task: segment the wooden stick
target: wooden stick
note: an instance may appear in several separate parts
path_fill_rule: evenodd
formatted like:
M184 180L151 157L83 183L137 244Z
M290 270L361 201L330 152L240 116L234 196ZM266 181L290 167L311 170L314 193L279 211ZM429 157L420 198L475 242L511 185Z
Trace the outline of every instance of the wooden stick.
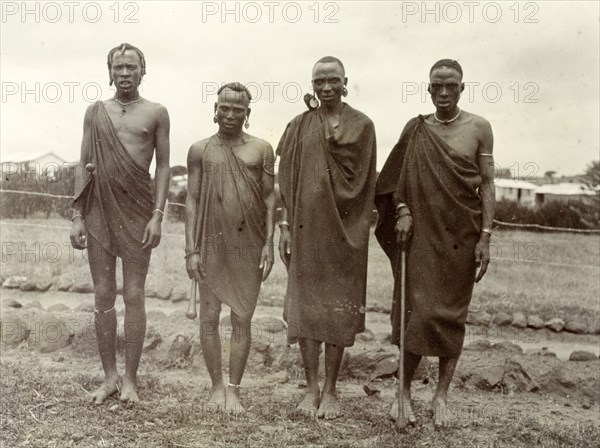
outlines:
M398 415L396 421L396 425L398 429L402 430L406 428L407 422L404 410L403 387L404 389L404 343L405 321L406 282L406 251L403 243L399 254L400 268L400 337L399 350L398 373Z
M197 280L192 278L191 291L188 306L186 313L186 318L193 320L197 317L196 301L197 285Z

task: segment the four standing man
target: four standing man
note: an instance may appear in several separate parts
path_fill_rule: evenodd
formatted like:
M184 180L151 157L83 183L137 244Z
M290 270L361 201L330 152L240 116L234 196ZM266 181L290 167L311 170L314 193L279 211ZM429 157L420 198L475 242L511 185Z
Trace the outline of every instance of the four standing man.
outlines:
M403 399L406 423L416 423L410 403L410 383L422 356L440 356L440 379L432 402L436 427L443 425L448 388L462 348L465 321L474 283L484 277L489 261L489 244L494 206L493 136L487 120L457 108L463 85L461 67L455 60L439 60L430 71L430 93L437 112L409 120L376 182L376 143L373 122L341 100L347 95L345 69L339 59L325 56L313 66L312 83L319 102L313 97L308 111L292 119L278 144L281 203L279 254L289 273L284 309L290 343L299 341L308 385L307 393L297 408L304 414L329 419L341 415L336 383L345 347L353 346L356 333L364 332L368 244L374 194L379 216L376 236L395 267L400 248L408 248L405 372ZM124 43L108 54L109 79L118 89L113 99L91 105L86 113L80 165L77 174L71 242L76 249L88 248L90 267L94 283L96 332L106 380L91 396L98 405L121 388L121 401L138 401L136 375L145 333L144 288L151 249L160 243L160 228L169 182L169 119L165 107L142 98L137 90L145 71L145 59L140 49ZM211 403L233 414L243 412L238 391L250 348L250 326L261 285L273 266L274 203L274 152L268 142L244 133L250 113L251 92L239 83L228 83L219 90L214 119L220 130L214 135L191 146L188 156L188 194L186 202L186 266L189 276L200 283L200 334L204 358L212 381ZM116 366L115 257L123 259L126 353L126 372L121 385ZM231 308L232 333L228 384L224 385L221 369L221 344L218 327L222 302ZM399 283L395 282L392 316L393 342L399 344ZM322 391L318 383L319 357L322 342L325 346L325 381ZM153 193L148 169L155 153L157 165ZM391 414L399 413L397 400Z

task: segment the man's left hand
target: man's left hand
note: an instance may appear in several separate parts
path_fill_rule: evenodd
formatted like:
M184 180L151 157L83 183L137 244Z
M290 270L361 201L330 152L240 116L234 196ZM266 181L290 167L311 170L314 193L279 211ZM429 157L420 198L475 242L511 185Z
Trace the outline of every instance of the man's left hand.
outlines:
M153 217L146 226L142 242L143 244L142 248L145 249L149 248L153 249L153 248L157 247L160 242L161 236L161 222L159 218Z
M490 238L488 234L483 234L479 241L475 247L475 259L476 265L479 269L474 282L478 282L482 279L486 272L490 261L490 255L489 244Z
M262 250L260 263L259 268L263 270L262 281L266 280L270 273L274 262L274 251L272 243L267 243Z

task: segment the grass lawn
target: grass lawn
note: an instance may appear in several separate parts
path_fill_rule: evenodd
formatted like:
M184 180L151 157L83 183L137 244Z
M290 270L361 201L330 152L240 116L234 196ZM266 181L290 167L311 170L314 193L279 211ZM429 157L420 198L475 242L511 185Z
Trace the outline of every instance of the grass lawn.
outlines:
M2 413L0 442L7 447L160 447L164 448L211 447L332 447L365 448L422 446L430 447L512 448L529 446L584 448L596 446L600 431L596 424L561 421L560 407L556 417L545 418L538 412L542 398L525 395L512 396L456 390L452 392L453 401L463 403L451 427L435 432L428 421L400 435L385 415L391 398L368 397L359 393L360 385L350 381L340 385L344 406L344 417L334 421L318 421L299 415L295 410L295 404L302 392L294 381L283 384L266 375L246 375L243 399L248 413L240 418L214 413L203 403L208 397L207 374L189 368L164 372L154 366L144 365L139 384L143 389L143 402L137 406L120 404L115 397L99 406L86 403L86 394L82 389L91 390L98 386L98 360L73 359L67 355L67 360L60 362L18 348L4 356L0 368L1 377ZM426 415L425 403L417 402L414 407L418 415ZM391 382L384 387L393 390ZM487 406L491 399L494 408Z
M521 311L527 314L536 313L544 319L559 317L568 320L577 318L591 324L600 320L600 236L557 233L538 233L522 231L503 230L494 232L491 248L492 262L484 279L475 286L472 306L481 308L491 313L502 311L509 312ZM58 219L2 220L0 227L2 246L2 276L21 275L38 278L52 278L64 275L82 279L90 279L85 253L70 249L68 229L70 222ZM163 285L188 287L189 281L185 272L184 253L183 223L169 222L163 226L163 239L160 246L153 252L147 288L156 288ZM373 236L370 242L367 307L378 310L390 310L392 282L390 264ZM262 288L258 304L281 306L285 292L286 278L285 268L276 254L276 263L270 276Z

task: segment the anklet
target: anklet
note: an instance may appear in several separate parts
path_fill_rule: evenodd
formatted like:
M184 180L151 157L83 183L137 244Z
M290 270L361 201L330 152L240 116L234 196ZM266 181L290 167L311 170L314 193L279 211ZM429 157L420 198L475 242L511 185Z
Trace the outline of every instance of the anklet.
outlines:
M99 309L94 308L94 312L97 314L105 314L114 310L115 309L114 304L110 309L103 311L97 310Z
M240 384L238 384L236 385L229 382L228 383L227 385L230 387L232 387L238 389L240 388Z

